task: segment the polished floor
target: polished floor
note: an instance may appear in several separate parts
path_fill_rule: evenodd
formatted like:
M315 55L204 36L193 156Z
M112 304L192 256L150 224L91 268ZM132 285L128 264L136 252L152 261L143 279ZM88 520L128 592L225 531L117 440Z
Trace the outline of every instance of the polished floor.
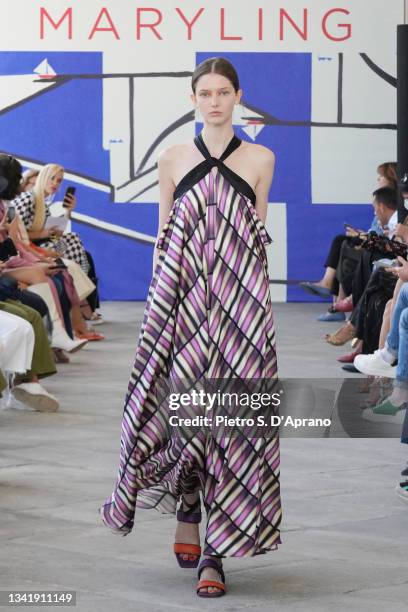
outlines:
M70 364L59 366L59 375L43 382L49 391L57 395L62 405L58 413L48 414L14 408L0 410L0 590L76 590L76 609L82 612L145 612L191 610L309 611L313 612L406 610L408 587L408 507L393 491L408 455L398 438L281 438L281 487L283 508L282 545L278 551L248 559L228 559L224 562L229 594L216 602L195 597L196 570L179 570L171 552L175 518L152 511L138 511L134 531L124 539L113 535L101 524L96 510L112 490L117 468L122 407L144 305L140 303L104 303L102 309L107 323L97 328L108 336L106 342L94 343L72 357ZM324 333L336 330L336 324L321 324L315 320L322 307L316 304L275 304L280 376L289 378L328 379L327 388L336 394L343 375L335 358L349 348L334 348L323 342Z

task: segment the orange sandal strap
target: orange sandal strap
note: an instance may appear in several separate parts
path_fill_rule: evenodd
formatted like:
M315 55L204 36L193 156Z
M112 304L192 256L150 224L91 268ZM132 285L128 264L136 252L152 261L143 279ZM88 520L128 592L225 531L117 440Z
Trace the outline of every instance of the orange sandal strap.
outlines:
M200 580L198 583L197 588L197 592L198 592L203 588L209 587L213 587L223 591L225 592L226 589L224 584L221 582L216 581L212 580Z
M174 546L174 553L188 554L201 556L201 547L198 545L182 543L175 543Z

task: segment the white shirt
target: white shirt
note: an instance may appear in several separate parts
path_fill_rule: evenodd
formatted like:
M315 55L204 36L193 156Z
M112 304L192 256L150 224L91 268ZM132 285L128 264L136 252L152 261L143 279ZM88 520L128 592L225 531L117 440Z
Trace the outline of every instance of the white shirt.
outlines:
M383 226L383 230L388 230L388 237L391 238L394 236L397 224L398 224L398 211L395 211L391 217L390 218L387 224Z

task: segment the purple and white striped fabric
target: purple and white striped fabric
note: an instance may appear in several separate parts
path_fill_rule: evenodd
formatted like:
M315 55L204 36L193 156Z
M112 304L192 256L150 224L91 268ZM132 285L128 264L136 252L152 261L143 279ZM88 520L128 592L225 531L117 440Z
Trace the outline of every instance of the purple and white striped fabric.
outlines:
M266 438L226 437L209 437L199 433L188 439L169 436L167 424L159 408L155 390L160 379L273 379L277 377L274 324L270 296L265 246L272 241L255 209L250 187L222 162L241 142L235 136L220 159L211 158L200 135L194 140L206 159L183 179L169 216L158 239L159 257L150 287L123 414L119 473L114 491L101 510L104 523L114 531L126 535L133 527L135 507L154 508L167 513L174 513L181 494L200 490L207 515L207 523L204 553L222 556L251 556L276 548L280 541L281 510L279 482L279 434Z

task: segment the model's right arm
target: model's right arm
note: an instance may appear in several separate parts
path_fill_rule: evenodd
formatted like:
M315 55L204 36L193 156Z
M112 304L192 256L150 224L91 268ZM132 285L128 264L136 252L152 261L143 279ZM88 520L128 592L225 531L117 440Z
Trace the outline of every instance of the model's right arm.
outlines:
M159 214L157 238L158 238L165 223L169 215L173 202L173 198L175 187L173 177L174 147L171 147L159 153L158 160L159 195ZM156 240L153 256L153 273L156 265L158 255L157 250L157 239Z

